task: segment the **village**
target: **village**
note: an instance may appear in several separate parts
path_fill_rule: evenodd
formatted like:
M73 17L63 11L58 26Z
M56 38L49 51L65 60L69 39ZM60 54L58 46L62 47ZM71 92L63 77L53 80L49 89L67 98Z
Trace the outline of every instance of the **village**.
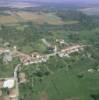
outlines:
M74 43L66 45L64 44L66 44L64 40L56 40L57 43L58 41L60 45L63 45L63 48L59 49L61 48L57 47L57 45L52 46L48 43L47 42L46 40L42 39L42 40L45 44L46 45L47 45L49 51L51 51L51 53L45 54L39 54L38 52L34 52L30 54L28 54L18 51L16 46L15 45L12 49L0 48L0 55L2 54L4 55L3 60L5 64L6 62L6 64L12 61L14 57L15 58L17 57L19 58L21 63L24 65L36 64L37 63L47 62L47 59L48 61L50 57L53 56L57 55L62 58L63 57L70 57L69 54L76 52L83 51L83 50L85 46L86 45L76 44L72 44Z
M25 82L25 77L24 73L21 73L20 78L17 74L18 71L21 66L22 65L27 66L31 64L45 63L51 58L49 57L55 56L59 56L61 58L65 57L69 58L70 56L70 54L77 52L83 51L85 46L87 45L76 44L68 45L68 47L63 39L58 40L58 39L55 41L61 45L63 45L63 48L61 49L56 46L58 45L54 45L52 48L51 45L44 39L42 39L42 42L49 47L52 52L53 53L45 54L39 54L38 52L34 52L31 54L26 54L22 52L18 51L16 46L13 47L13 49L0 48L0 55L4 54L3 55L3 60L5 63L6 64L7 64L13 60L13 59L17 57L20 59L20 63L22 64L18 64L15 68L13 77L9 78L0 78L0 96L4 94L2 93L6 93L6 97L5 95L3 100L20 100L18 99L19 95L19 83L21 83Z

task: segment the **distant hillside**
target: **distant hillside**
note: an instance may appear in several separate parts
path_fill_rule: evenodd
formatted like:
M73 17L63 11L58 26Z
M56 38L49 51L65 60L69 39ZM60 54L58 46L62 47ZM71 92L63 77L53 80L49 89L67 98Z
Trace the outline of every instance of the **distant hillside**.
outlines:
M27 0L0 0L0 7L4 7L17 8L21 8L30 7L34 7L39 6L39 3L26 1Z
M99 7L90 7L92 8L87 8L81 9L79 10L86 14L89 15L94 15L99 16Z
M99 4L98 0L94 0L94 2L91 0L0 0L0 7L6 7L17 8L32 7L37 7L41 5L46 6L50 5L50 7L52 7L59 6L57 7L61 6L60 7L64 6L70 8L80 8L84 7L82 8L87 7L99 6Z

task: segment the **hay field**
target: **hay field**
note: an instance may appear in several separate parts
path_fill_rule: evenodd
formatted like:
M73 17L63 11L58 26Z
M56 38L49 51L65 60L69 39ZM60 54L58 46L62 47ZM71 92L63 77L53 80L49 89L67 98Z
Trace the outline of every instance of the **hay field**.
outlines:
M8 15L9 16L5 16L4 15L0 16L0 24L4 24L13 23L17 23L18 21L16 18L16 17Z

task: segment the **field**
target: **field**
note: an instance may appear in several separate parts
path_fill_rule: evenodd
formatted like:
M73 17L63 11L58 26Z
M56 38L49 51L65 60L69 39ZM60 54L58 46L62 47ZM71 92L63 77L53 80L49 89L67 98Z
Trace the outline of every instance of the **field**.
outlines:
M69 20L71 21L66 21L64 22L61 18L57 16L53 13L40 13L34 12L36 13L28 12L19 12L17 13L24 21L28 20L26 21L30 21L41 24L46 23L53 25L60 25L67 24L68 25L73 24L77 24L80 22L73 20L75 21Z
M66 25L64 24L69 25L74 24L78 24L79 22L75 20L72 20L68 21L68 20L64 22L62 19L53 13L48 13L38 12L34 12L20 11L16 12L5 11L3 15L3 13L1 13L0 18L0 24L15 24L19 22L29 22L30 21L36 24L42 24L47 23L51 25ZM8 12L11 14L7 15L9 13ZM4 15L5 13L6 15Z
M59 25L63 24L65 23L61 20L62 19L53 14L49 13L48 14L44 13L31 12L27 12L21 11L23 12L19 11L21 12L17 12L17 15L22 19L24 19L22 20L26 22L27 21L31 21L38 24L44 24L45 23Z
M13 16L6 16L2 15L4 16L0 16L0 24L8 24L13 23L17 23L19 21Z

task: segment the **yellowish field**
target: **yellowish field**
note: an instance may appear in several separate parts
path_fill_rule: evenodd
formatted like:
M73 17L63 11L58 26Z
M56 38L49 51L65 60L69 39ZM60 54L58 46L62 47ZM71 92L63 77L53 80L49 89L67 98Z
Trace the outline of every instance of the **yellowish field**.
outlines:
M0 16L0 24L13 23L17 23L19 21L15 18L17 17L12 16L8 15L10 16Z

